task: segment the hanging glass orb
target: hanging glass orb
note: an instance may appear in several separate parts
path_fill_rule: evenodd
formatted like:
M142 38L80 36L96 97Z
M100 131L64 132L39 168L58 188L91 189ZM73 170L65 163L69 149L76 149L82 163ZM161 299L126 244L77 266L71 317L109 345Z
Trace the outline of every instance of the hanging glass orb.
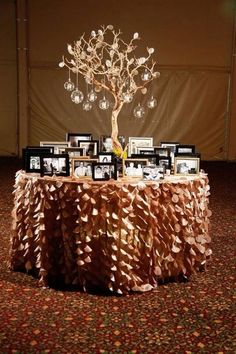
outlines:
M105 110L109 108L109 104L110 105L108 100L104 97L99 101L99 108L103 110Z
M140 102L137 107L135 107L133 112L135 117L138 118L143 118L143 116L144 116L146 112L144 107L140 105Z
M68 91L73 91L75 86L73 82L72 82L70 78L69 77L68 82L67 80L64 84L64 88Z
M148 108L152 109L156 107L157 103L157 101L152 95L151 97L147 102L147 104Z
M91 102L95 102L97 98L97 95L95 91L93 90L91 90L87 95L88 100Z
M146 69L145 70L141 75L141 77L142 81L146 81L150 80L152 76L150 72Z
M83 102L83 110L88 111L90 111L92 108L92 103L88 100L87 100Z
M83 93L77 89L75 89L71 94L71 98L74 103L78 104L82 102L84 97Z
M130 103L132 101L133 97L133 96L129 91L125 91L127 92L124 92L122 96L125 103Z

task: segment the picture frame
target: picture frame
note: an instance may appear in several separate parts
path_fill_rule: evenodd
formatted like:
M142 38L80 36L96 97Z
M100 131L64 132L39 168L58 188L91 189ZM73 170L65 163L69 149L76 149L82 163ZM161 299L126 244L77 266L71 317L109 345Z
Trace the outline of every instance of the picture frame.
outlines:
M113 152L99 152L98 155L98 162L107 162L111 163L114 162L114 156L115 156Z
M66 154L42 154L40 157L41 172L41 176L54 176L52 175L61 176L69 176L69 156Z
M112 152L113 150L112 139L110 135L101 135L99 138L99 151L102 152Z
M92 140L92 134L90 133L77 133L67 132L66 135L66 141L69 141L72 148L73 147L78 147L78 141L85 141Z
M160 146L156 146L155 148L154 146L154 153L158 155L160 157L169 157L171 152L170 148L168 148Z
M176 146L179 145L179 142L172 142L164 141L160 143L161 148L162 147L167 148L170 150L171 162L172 166L174 165L174 161L176 150Z
M98 163L93 163L92 168L92 177L94 181L106 181L112 179L117 179L117 173L116 164L114 163L108 163L96 162Z
M84 156L85 152L84 148L78 147L70 147L66 148L59 148L58 151L59 149L59 154L64 153L69 155L69 158Z
M85 152L84 153L85 155L83 156L89 156L90 158L94 157L98 155L98 140L89 140L85 141L78 140L78 147L84 148Z
M153 154L154 152L154 147L137 147L137 154Z
M81 158L72 158L71 161L71 175L77 178L92 178L92 165L97 162L97 159L91 159L83 157L79 157Z
M28 147L22 149L22 160L23 164L22 168L27 172L32 173L39 173L41 172L40 161L40 155L43 154L47 154L54 153L54 148L52 147L31 146L26 146ZM38 166L33 167L32 164L32 160L30 159L34 158L36 158L37 162L34 163ZM31 158L31 154L32 156L32 158Z
M176 156L174 162L174 174L177 175L185 176L188 175L197 175L199 174L200 164L200 159L199 157L181 156Z
M139 159L135 158L128 158L123 161L123 172L124 176L131 177L143 177L143 166L145 166L148 164L148 160L143 158Z
M143 179L145 180L152 181L156 181L162 179L164 179L164 174L165 172L164 167L156 166L152 165L148 165L143 167Z
M64 148L69 147L71 146L69 141L40 141L40 146L45 147L53 147L54 149L54 154L58 154L59 148Z
M195 145L186 145L180 144L176 146L175 156L186 155L190 155L195 154Z
M129 137L128 144L128 155L130 158L132 154L137 154L137 148L140 147L146 148L148 147L152 147L153 145L153 137Z
M169 156L158 156L158 166L160 167L164 167L164 173L167 169L171 170L171 157Z
M148 160L148 164L150 165L150 164L154 165L158 165L158 155L156 154L132 154L131 157L132 159L136 158L137 159L141 159L146 158L144 159Z

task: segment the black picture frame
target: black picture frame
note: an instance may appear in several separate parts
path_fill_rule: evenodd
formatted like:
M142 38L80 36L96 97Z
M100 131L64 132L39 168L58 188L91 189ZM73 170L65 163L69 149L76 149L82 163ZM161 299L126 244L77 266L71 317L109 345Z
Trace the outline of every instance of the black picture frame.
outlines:
M158 166L160 167L164 167L164 170L169 169L171 169L171 157L169 156L158 156Z
M40 155L43 154L47 154L54 153L54 148L52 147L31 146L30 146L26 146L28 147L22 149L22 168L28 173L39 173L41 172L40 161ZM39 157L37 159L39 162L39 168L33 168L31 163L30 158L31 155L35 157Z
M99 144L98 140L87 140L89 141L83 140L78 140L78 147L83 147L85 150L85 156L94 157L98 155L99 149L98 151Z
M187 155L185 156L190 155L196 154L195 153L195 145L187 145L180 144L176 146L175 155L176 156Z
M40 157L41 172L41 176L54 176L52 175L61 176L68 176L70 175L69 166L69 158L68 154L42 154Z
M116 163L106 163L96 162L98 163L93 163L92 168L92 177L94 181L106 181L112 179L116 180L117 178L117 170Z
M78 147L78 141L85 141L92 140L92 134L90 133L83 133L67 132L66 135L66 141L69 141L71 145L71 147Z
M64 153L69 155L69 158L80 157L80 156L84 156L84 149L80 147L69 147L64 149Z
M145 159L147 159L149 163L149 164L158 165L158 155L156 154L132 154L131 156L132 160L133 158L142 159L143 159L145 155Z
M160 147L162 146L157 146L155 147L154 148L154 153L158 155L160 156L158 157L169 157L171 152L170 148Z

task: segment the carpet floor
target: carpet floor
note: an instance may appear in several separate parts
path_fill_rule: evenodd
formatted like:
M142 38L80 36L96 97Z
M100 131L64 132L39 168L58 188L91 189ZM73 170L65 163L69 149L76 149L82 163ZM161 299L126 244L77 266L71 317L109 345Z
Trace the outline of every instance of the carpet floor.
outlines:
M213 213L211 220L211 231L213 255L205 271L192 276L188 282L171 282L160 285L156 290L141 294L130 294L125 296L85 293L68 289L43 289L38 287L37 279L24 273L9 271L8 265L11 229L11 212L13 205L12 195L15 172L21 167L20 161L14 158L2 158L0 163L0 353L26 353L54 353L92 354L99 353L128 353L152 354L181 353L190 354L200 353L221 354L236 353L236 285L235 281L236 239L236 164L223 162L203 162L201 167L208 171L211 189L210 208Z

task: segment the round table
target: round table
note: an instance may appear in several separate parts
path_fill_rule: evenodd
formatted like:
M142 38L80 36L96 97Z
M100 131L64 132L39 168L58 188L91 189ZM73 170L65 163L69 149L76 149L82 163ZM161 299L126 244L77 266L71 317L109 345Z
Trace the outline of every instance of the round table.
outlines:
M82 287L85 291L91 288L97 288L121 294L131 291L147 291L157 287L159 281L168 278L183 276L187 278L205 265L211 254L209 230L209 219L211 212L208 207L210 190L207 175L201 174L197 176L185 177L170 176L160 181L147 182L133 178L114 181L98 182L87 179L76 179L72 177L41 177L36 174L28 174L21 170L17 172L14 190L13 233L11 239L10 270L23 270L36 275L39 279L39 285L46 286L59 282Z

